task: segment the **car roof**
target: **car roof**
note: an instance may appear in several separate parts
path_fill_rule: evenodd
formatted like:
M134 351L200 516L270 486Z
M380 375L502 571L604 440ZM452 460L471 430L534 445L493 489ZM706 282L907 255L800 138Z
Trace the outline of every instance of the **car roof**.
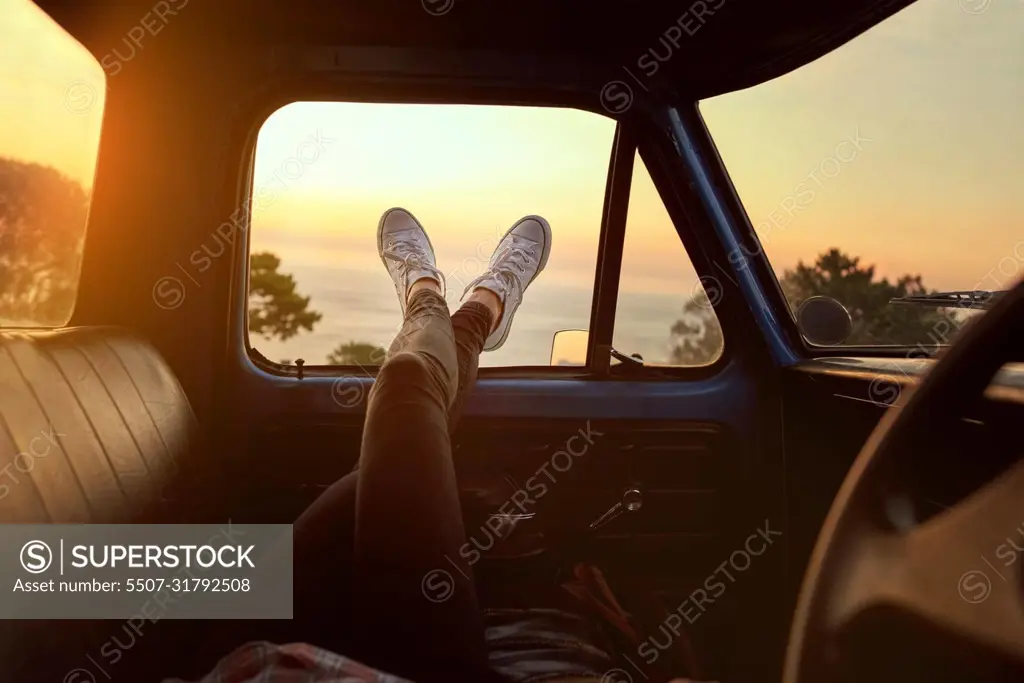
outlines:
M193 32L197 40L181 44L197 50L210 40L238 41L250 48L287 44L460 50L465 52L484 51L520 58L524 56L565 59L606 70L610 79L636 77L638 60L652 48L661 56L669 56L643 86L668 90L699 99L747 87L778 77L823 55L908 5L913 0L647 0L633 3L596 0L281 0L167 0L155 3L151 0L37 0L38 4L98 57L156 6L176 8L175 31ZM515 78L526 87L537 75L535 67L519 69Z

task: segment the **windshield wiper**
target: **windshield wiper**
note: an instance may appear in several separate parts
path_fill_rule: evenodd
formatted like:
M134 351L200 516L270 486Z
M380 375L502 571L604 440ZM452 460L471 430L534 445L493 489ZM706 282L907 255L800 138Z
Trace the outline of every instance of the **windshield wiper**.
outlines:
M626 366L635 368L644 366L644 361L642 357L639 353L634 353L628 356L623 353L618 351L614 348L610 348L610 353L612 357L618 360Z
M996 291L978 290L971 291L953 291L915 296L893 298L887 303L894 304L975 309L986 310L1001 296L1006 293L1005 290Z

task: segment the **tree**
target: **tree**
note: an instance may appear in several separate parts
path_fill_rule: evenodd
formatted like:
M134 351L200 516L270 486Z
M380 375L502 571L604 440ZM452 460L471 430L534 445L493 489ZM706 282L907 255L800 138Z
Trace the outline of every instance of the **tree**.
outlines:
M249 332L263 336L268 339L276 337L282 340L290 339L303 330L310 331L322 318L322 314L309 309L310 298L299 295L296 290L297 283L292 275L279 272L281 259L271 252L261 252L250 255Z
M291 338L303 331L312 331L323 316L320 312L310 309L310 297L300 295L293 275L280 272L281 259L271 252L260 252L250 255L250 274L249 331L269 339L275 337L283 341ZM350 341L341 344L328 354L326 361L328 365L356 365L365 366L381 364L385 356L385 350L367 342Z
M949 343L967 316L964 311L889 304L890 299L931 293L919 275L904 275L892 282L885 278L876 279L874 266L861 266L861 258L851 257L834 247L819 255L812 266L800 261L794 269L785 271L779 282L794 313L802 302L813 296L828 296L843 304L849 312L852 320L852 331L845 345L888 345L925 346ZM702 365L712 362L717 356L722 344L722 330L703 290L684 305L681 319L676 321L671 328L672 362L681 365Z
M77 288L90 197L81 185L51 167L0 158L0 321L13 325L56 326L64 324L72 312Z
M833 247L819 256L813 265L805 265L801 260L793 270L786 270L780 282L791 306L795 309L809 297L819 295L831 297L844 305L850 314L852 322L852 332L845 343L849 345L928 345L948 343L952 333L962 324L962 319L948 309L888 304L892 298L924 295L932 292L924 284L920 275L903 275L891 283L887 278L875 279L875 265L862 266L860 258L848 255Z
M327 356L327 365L349 365L368 366L381 364L387 352L381 347L366 342L348 342L340 345Z
M676 365L691 366L705 365L714 361L721 352L723 345L723 334L705 290L701 289L683 307L682 317L673 324L671 330L672 347L671 356L671 363Z

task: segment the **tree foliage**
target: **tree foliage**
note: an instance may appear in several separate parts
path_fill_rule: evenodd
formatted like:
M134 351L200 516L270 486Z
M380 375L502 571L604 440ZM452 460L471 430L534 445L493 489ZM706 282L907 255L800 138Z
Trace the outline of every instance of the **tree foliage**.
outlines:
M297 284L292 274L280 273L281 259L271 252L259 252L250 255L249 332L270 339L275 337L281 340L290 339L303 330L311 331L322 318L322 313L309 309L310 297L303 297L296 291Z
M966 318L961 312L925 307L892 305L888 302L894 298L926 294L932 292L924 284L920 275L904 275L891 282L886 278L877 279L875 265L862 265L860 258L850 256L834 248L819 255L813 264L798 263L795 268L785 271L779 282L794 313L799 305L812 296L828 296L843 304L849 312L852 320L852 331L845 345L885 345L926 346L949 343ZM682 365L703 365L714 361L720 352L723 336L717 318L704 293L700 292L684 305L681 318L671 327L672 363Z
M268 339L275 338L285 341L304 331L311 331L322 319L322 314L310 308L311 297L299 294L294 275L281 272L281 258L267 251L250 255L250 274L249 331ZM368 366L381 364L385 356L385 350L367 342L351 341L340 344L328 354L326 361L328 365L351 365Z
M88 195L81 185L50 167L0 157L0 322L11 325L58 326L65 323L73 310L79 274L88 210Z
M705 365L714 362L720 354L723 346L723 333L706 292L702 289L684 305L681 318L672 325L671 330L672 347L670 362L675 365L692 366Z
M783 290L794 309L811 296L821 295L831 297L844 305L850 314L853 325L847 345L883 345L888 344L909 345L945 343L950 339L935 339L938 330L944 329L943 321L951 320L949 314L942 309L903 305L889 305L890 299L932 293L924 284L920 275L903 275L891 283L887 278L876 279L875 265L861 265L861 259L832 248L819 256L813 265L805 265L801 260L794 269L786 271L781 281Z

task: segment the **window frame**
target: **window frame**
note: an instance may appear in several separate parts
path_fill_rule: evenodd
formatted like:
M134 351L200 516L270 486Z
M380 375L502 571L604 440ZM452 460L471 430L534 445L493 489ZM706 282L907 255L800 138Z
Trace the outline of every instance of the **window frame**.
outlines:
M245 207L243 239L236 241L232 283L232 347L242 353L242 362L281 379L375 377L380 366L338 365L282 365L263 356L251 343L248 327L250 233L255 154L258 135L267 119L277 110L294 102L351 102L409 104L451 104L505 106L543 106L577 109L616 121L609 162L595 270L586 364L582 366L511 366L479 368L479 377L498 379L570 379L639 381L702 380L719 374L732 360L734 334L716 304L715 312L723 331L724 347L716 362L702 366L676 366L662 365L627 368L610 360L634 161L639 151L683 246L681 257L689 258L698 276L711 271L685 208L679 205L678 174L683 167L666 128L667 105L656 106L640 101L619 118L595 109L591 101L569 94L559 99L533 97L517 99L506 92L495 97L493 92L469 93L462 89L456 98L448 99L436 88L431 88L427 96L407 87L401 95L379 84L360 98L347 93L343 99L329 89L309 88L287 89L270 96L252 112L251 124L240 141L241 157L236 178L238 205Z
M796 351L801 357L809 357L806 341L799 332L796 321L777 277L758 238L753 225L699 108L700 101L694 100L687 105L676 108L681 122L692 136L694 145L711 175L717 197L722 202L732 221L732 236L736 242L736 247L759 256L746 259L747 269L752 275L765 304L775 313L774 319L779 328L784 343L789 351ZM724 263L718 265L719 271L733 270L733 265L727 256L735 251L731 249L724 254Z
M599 277L604 276L612 282L609 286L610 295L599 311L597 297L590 330L598 329L597 344L592 333L588 367L595 378L634 380L673 380L696 381L716 375L731 362L735 354L734 340L737 336L723 319L723 312L717 303L713 303L714 312L723 333L723 346L714 363L697 366L661 364L633 367L623 364L611 365L611 359L624 251L628 237L627 225L637 156L644 165L676 233L681 249L680 254L688 259L699 279L714 273L707 257L708 251L702 247L699 228L693 219L695 215L678 179L686 176L675 149L658 144L664 131L663 122L637 118L620 126L622 137L621 157L616 159L614 152L608 182L609 194L615 193L615 199L607 199L608 227L607 235L603 230L600 248L606 252L604 260L599 250ZM614 168L617 161L621 168Z

